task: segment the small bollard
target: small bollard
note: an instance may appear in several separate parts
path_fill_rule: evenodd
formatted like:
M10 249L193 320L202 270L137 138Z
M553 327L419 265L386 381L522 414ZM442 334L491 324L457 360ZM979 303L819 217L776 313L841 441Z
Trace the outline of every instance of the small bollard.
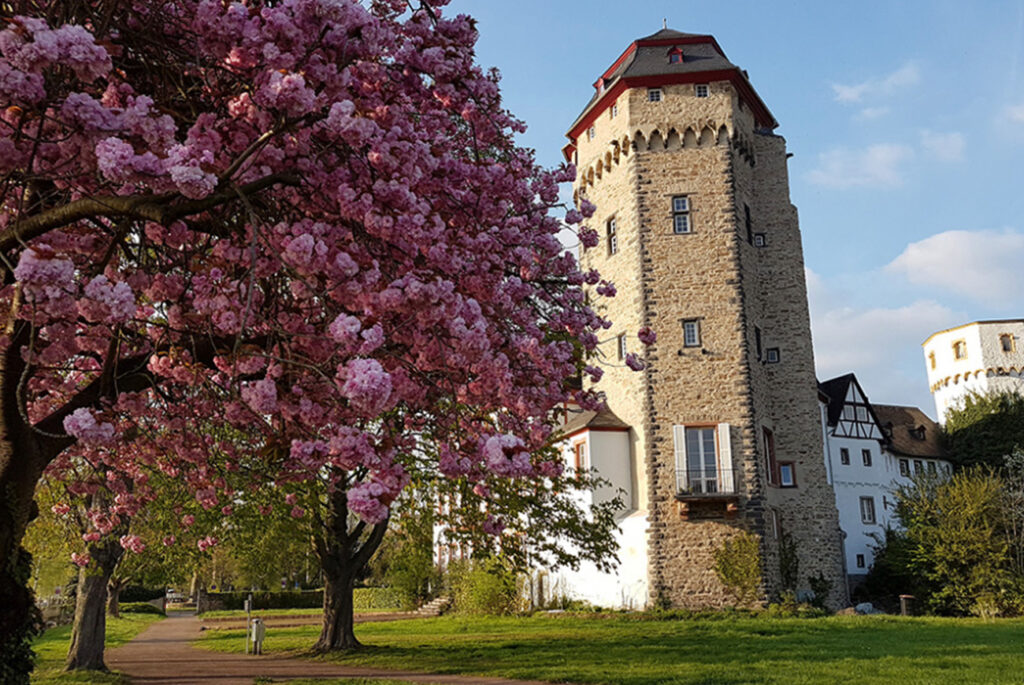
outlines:
M899 596L900 602L900 612L902 616L914 616L914 608L915 596L903 594Z
M251 623L252 623L251 637L252 643L252 653L255 655L261 655L266 632L266 627L260 618L254 618Z

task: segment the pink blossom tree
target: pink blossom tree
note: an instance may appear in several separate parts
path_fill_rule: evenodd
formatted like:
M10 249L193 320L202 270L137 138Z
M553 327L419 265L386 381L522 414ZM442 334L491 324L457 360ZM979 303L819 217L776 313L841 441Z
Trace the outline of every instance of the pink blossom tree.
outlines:
M0 356L0 597L0 635L17 635L28 615L30 596L19 583L19 543L33 514L32 490L43 472L84 460L107 473L111 517L130 516L152 496L147 474L154 468L187 484L206 507L222 506L233 497L225 477L253 456L278 481L324 477L331 539L318 551L327 574L325 648L351 647L351 568L366 561L385 531L389 505L408 482L407 456L430 455L444 474L530 479L557 467L535 452L551 437L555 407L570 400L592 407L595 398L570 384L606 323L587 306L581 286L600 282L597 273L584 273L558 242L557 185L575 175L571 167L545 173L511 138L523 126L502 109L496 77L473 64L474 25L470 18L442 16L443 0L427 0L410 9L405 0L245 0L12 0L0 38L0 246L4 275L0 311L6 312ZM573 211L565 219L587 239L581 213Z

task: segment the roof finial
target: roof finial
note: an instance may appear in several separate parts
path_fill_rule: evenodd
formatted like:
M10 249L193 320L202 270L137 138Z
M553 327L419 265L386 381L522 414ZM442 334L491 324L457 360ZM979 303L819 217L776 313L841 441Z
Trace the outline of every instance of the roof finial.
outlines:
M667 29L667 18L663 18L663 29Z

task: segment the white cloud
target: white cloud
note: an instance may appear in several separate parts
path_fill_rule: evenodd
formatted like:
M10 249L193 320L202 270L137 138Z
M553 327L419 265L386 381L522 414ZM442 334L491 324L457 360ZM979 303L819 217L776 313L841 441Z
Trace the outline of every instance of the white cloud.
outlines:
M846 188L862 186L880 187L901 185L904 181L900 167L903 162L913 156L913 150L906 145L894 144L874 144L862 150L855 150L848 148L834 148L820 154L818 167L809 173L808 178L812 183L835 188Z
M942 161L958 161L963 159L966 143L964 136L958 132L950 132L944 133L934 132L926 129L920 132L921 145L923 149L933 157Z
M918 300L906 305L885 306L885 301L874 307L857 307L850 304L849 294L833 289L819 274L806 270L817 374L821 381L851 372L856 374L872 401L884 404L907 404L917 406L934 416L934 405L928 389L921 343L932 333L963 322L964 316L932 300Z
M990 230L955 230L939 233L908 245L900 255L885 267L888 272L902 274L912 283L928 286L965 296L984 304L1014 305L1020 303L1020 294L1024 288L1024 233L1007 229L1002 231Z
M835 95L835 100L840 102L853 103L861 102L867 96L887 96L899 90L914 85L920 81L920 71L916 64L908 62L896 70L884 76L871 78L857 84L849 85L835 83L831 85Z
M1017 104L1019 105L1010 106L1006 108L1004 113L1007 119L1011 121L1011 122L1024 124L1024 104Z
M889 113L890 108L885 106L878 106L876 107L864 107L856 116L856 120L869 121L878 119Z

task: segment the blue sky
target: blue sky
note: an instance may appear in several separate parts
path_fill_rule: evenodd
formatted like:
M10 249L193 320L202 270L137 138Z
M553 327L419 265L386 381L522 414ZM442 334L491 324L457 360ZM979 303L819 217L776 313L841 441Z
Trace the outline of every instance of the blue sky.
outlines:
M748 71L752 83L777 119L790 151L791 198L800 211L818 372L822 380L853 370L874 402L917 405L934 417L920 344L933 331L979 319L1024 317L1024 172L1024 0L1001 2L726 2L716 3L592 0L454 0L448 11L467 12L479 21L478 62L501 70L505 105L530 127L520 142L536 149L541 163L558 164L566 130L590 97L594 80L635 39L658 31L665 17L671 29L714 35L730 60Z

